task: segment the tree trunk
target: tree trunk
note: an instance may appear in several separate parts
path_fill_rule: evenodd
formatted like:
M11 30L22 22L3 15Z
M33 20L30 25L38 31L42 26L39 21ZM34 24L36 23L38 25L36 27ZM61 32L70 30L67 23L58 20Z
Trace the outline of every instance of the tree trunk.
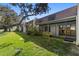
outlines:
M4 32L8 31L7 30L7 27L4 27Z
M19 23L19 24L23 23L21 22L27 17L25 16L24 15Z

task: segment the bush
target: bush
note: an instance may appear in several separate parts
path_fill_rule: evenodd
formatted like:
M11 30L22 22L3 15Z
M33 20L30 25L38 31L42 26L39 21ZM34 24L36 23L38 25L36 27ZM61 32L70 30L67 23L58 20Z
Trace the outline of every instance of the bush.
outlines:
M28 32L26 33L29 35L31 35L42 36L42 33L40 32L34 27L35 28L29 28Z
M28 30L27 34L30 35L41 36L46 37L49 38L47 37L52 37L52 33L50 32L41 32L36 29L36 27L29 27Z
M52 37L53 36L51 32L43 32L42 35L43 37L48 38Z
M29 31L27 31L27 35L31 35L31 32Z
M38 36L42 36L42 32L36 31L32 32L34 33L34 35Z

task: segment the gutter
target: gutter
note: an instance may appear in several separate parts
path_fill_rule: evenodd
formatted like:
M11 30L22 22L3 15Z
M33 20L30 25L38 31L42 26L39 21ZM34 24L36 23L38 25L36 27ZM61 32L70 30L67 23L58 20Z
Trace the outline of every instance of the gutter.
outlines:
M69 21L74 21L72 20L76 21L75 17L76 19L76 16L69 16L71 17L61 18L63 19L53 20L49 21L49 20L46 22L42 22L37 25L47 24L56 23L57 23Z

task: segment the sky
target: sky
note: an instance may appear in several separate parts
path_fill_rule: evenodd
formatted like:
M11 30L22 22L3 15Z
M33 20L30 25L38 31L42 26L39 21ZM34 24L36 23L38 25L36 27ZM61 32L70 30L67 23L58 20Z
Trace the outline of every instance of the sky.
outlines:
M48 11L50 12L48 13L36 16L32 16L31 19L40 18L44 17L49 15L63 10L74 6L77 4L75 3L49 3L48 6L52 9Z
M45 14L35 16L31 16L30 19L31 20L25 20L28 21L32 20L36 18L41 18L46 16L60 11L71 7L76 5L76 3L50 3L48 4L49 8L52 8L48 11L50 12ZM19 14L20 12L18 7L9 6L12 7L10 8L12 9L17 13ZM7 4L1 3L3 4L0 4L1 5L10 6L8 5L10 4L5 3Z

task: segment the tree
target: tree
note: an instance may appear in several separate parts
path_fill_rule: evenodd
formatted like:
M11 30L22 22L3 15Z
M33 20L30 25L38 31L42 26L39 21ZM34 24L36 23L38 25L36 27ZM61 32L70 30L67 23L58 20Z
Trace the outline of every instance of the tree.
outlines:
M4 27L4 31L7 31L8 28L10 32L11 30L9 29L13 26L10 25L13 25L16 21L16 16L10 14L10 15L5 14L2 19L3 27Z
M20 20L19 24L21 24L23 20L27 18L28 20L30 16L32 16L45 13L49 11L49 8L47 3L35 3L37 4L29 3L11 3L12 6L18 6L20 9L20 15L23 15L21 20Z
M1 14L2 18L0 21L2 24L5 32L6 31L7 31L8 28L10 32L11 25L13 25L16 21L16 13L12 10L8 9L10 8L4 7L6 8L2 7L4 9L0 10L3 14L2 16Z

